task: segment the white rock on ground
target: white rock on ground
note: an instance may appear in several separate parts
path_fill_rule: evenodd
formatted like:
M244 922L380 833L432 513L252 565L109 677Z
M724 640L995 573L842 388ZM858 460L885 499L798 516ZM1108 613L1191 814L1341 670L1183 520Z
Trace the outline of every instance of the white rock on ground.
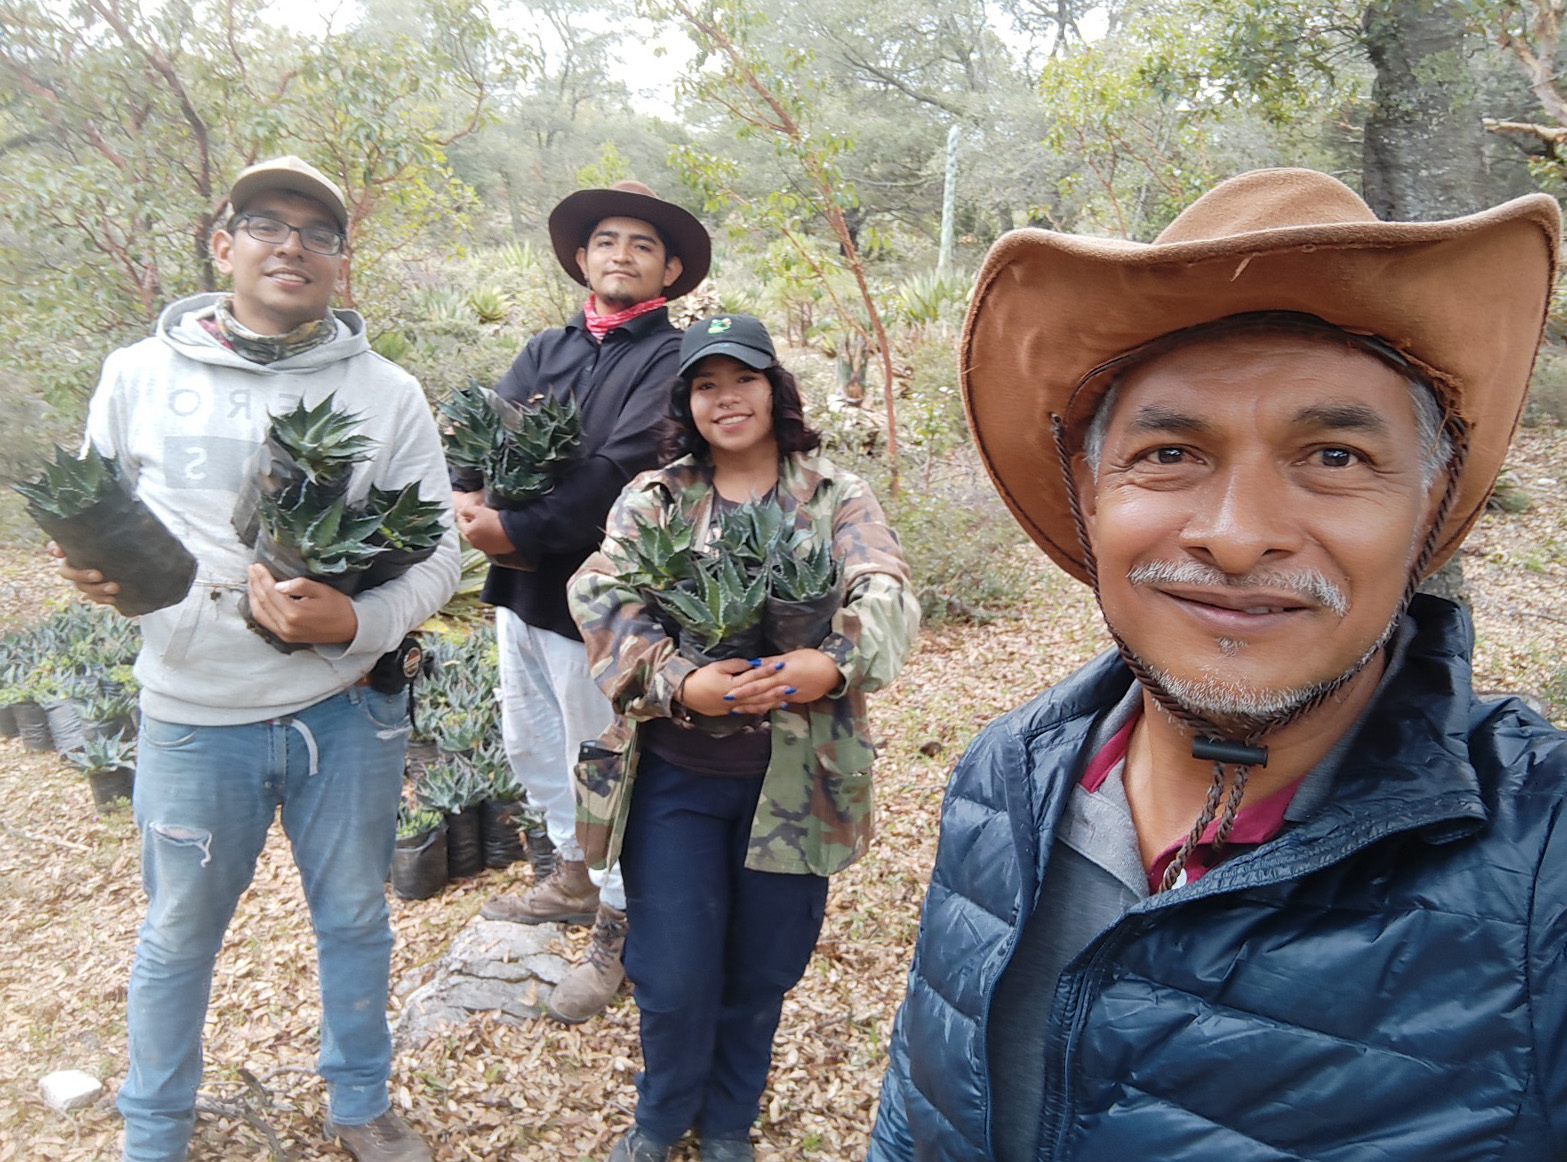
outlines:
M421 1045L445 1027L464 1023L476 1012L493 1011L512 1024L539 1017L550 990L566 975L571 965L548 948L562 933L556 924L527 925L476 918L457 934L447 952L436 962L433 976L408 993L393 1026L393 1040L401 1049ZM394 991L401 995L406 991L400 984ZM428 967L418 974L428 975Z
M88 1106L102 1094L104 1086L95 1078L82 1070L64 1070L50 1073L40 1080L40 1091L44 1101L50 1108L62 1113Z

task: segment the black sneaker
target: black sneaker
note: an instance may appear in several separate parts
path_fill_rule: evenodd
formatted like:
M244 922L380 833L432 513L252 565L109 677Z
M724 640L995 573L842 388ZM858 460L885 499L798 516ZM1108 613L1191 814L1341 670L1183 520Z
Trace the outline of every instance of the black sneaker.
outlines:
M674 1144L662 1143L646 1135L636 1127L615 1143L605 1162L668 1162Z

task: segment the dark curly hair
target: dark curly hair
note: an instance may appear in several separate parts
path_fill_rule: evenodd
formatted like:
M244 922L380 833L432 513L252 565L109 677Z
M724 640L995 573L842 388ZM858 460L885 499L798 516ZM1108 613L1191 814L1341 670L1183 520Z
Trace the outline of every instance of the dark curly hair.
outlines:
M821 445L821 433L805 423L800 392L794 376L780 365L775 364L761 371L771 386L772 403L771 412L773 435L781 458L797 452L816 451ZM670 409L658 429L661 462L666 464L687 454L710 461L710 446L697 430L690 409L691 378L678 376L669 383Z

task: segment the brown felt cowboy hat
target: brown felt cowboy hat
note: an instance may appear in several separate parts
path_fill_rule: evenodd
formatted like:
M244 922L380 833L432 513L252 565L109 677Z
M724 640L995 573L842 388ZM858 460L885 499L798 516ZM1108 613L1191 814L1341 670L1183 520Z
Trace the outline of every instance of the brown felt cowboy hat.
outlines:
M678 205L661 200L649 187L631 179L606 188L579 189L566 197L551 212L547 225L555 253L562 268L579 284L587 284L577 260L577 251L585 246L594 225L608 217L627 217L649 222L660 230L671 254L680 258L684 270L663 293L670 301L691 292L707 275L711 260L711 242L705 227L690 213Z
M1052 434L1055 418L1063 422L1068 450L1077 452L1096 403L1113 381L1103 366L1173 332L1252 312L1292 312L1314 316L1341 329L1378 338L1428 381L1469 431L1469 451L1427 571L1451 556L1484 506L1521 413L1552 287L1560 237L1560 209L1552 197L1536 193L1477 214L1439 222L1383 223L1351 189L1325 174L1302 169L1269 169L1226 180L1188 207L1150 244L1029 229L1008 233L994 245L979 273L961 340L960 369L965 404L977 447L999 492L1024 529L1058 564L1080 580L1089 580Z

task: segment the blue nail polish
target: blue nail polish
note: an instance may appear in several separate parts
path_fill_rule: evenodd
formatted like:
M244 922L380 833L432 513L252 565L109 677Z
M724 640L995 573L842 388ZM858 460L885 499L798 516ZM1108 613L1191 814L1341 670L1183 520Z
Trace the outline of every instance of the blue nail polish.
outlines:
M780 671L785 668L785 663L781 661L774 664L775 671Z
M760 657L747 660L749 665L754 668L761 665L762 660Z
M728 700L732 701L735 697L731 694L724 694L722 696L724 700Z
M796 688L792 687L785 687L785 695L791 695L796 693Z
M739 712L735 709L730 709L728 712L729 715L737 715Z

